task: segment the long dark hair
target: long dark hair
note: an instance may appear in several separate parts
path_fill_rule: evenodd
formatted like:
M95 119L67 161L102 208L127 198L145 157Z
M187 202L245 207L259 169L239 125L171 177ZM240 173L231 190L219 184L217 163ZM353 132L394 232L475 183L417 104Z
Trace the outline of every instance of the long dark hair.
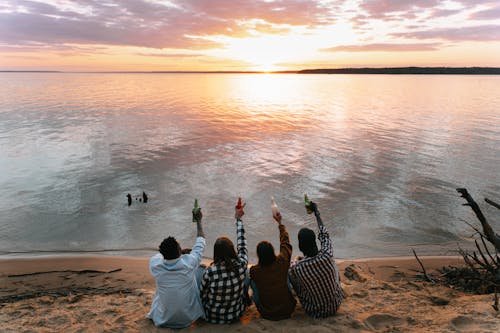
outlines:
M316 242L316 236L313 230L312 230L308 228L304 228L300 229L298 234L299 248L303 253L305 255L309 257L312 257L317 255L318 254L318 250Z
M225 237L219 237L216 241L214 245L214 260L213 264L217 264L225 266L228 272L236 272L236 265L233 261L237 259L237 257L234 246L232 242L229 238L224 236Z
M276 257L273 246L270 242L266 241L262 241L258 243L257 247L258 265L262 266L268 266L275 262L276 261Z

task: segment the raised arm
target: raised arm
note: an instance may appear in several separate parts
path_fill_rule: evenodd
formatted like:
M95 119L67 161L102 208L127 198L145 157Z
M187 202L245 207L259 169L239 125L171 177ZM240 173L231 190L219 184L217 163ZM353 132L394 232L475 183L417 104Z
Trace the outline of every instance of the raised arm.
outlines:
M320 252L329 256L333 256L332 242L330 238L327 230L322 221L317 205L313 202L311 202L310 206L313 211L316 218L317 223L319 231L318 238L320 242L321 246Z
M290 242L289 235L287 231L285 226L282 223L282 216L279 211L277 214L272 216L278 224L279 231L280 237L280 253L285 259L285 260L289 262L291 258L292 252L292 247Z
M195 213L193 213L193 221L195 221L197 225L197 238L194 246L189 254L188 258L190 258L190 263L193 267L197 267L201 262L206 242L205 239L202 223L202 214L200 209Z
M237 244L238 258L244 265L248 265L248 254L244 228L243 223L241 219L244 214L243 210L246 204L245 202L242 206L237 205L235 208L235 213L237 233Z
M195 220L197 225L197 237L201 237L205 238L203 227L201 221L202 223L202 214L201 209L194 213L193 214L193 220Z

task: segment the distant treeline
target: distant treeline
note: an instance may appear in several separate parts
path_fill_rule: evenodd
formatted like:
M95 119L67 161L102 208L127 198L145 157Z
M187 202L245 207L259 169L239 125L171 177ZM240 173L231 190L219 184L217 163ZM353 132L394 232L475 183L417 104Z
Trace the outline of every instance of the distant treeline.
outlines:
M500 75L500 68L494 67L389 67L387 68L350 68L328 69L310 69L298 71L299 74L434 74L457 75Z
M5 73L60 73L60 71L56 71L40 70L0 70L0 72Z

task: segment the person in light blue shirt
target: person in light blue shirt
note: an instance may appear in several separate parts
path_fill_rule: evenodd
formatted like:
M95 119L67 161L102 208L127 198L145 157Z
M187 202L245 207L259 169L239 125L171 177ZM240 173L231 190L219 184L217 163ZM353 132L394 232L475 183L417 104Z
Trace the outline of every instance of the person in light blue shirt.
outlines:
M153 321L155 326L174 328L182 328L190 326L197 319L204 316L204 312L200 297L199 288L201 282L201 278L204 270L204 266L200 266L205 245L205 238L201 222L202 218L201 209L192 215L197 225L197 237L196 242L189 254L181 254L184 252L175 238L171 237L164 239L159 248L160 253L155 255L150 258L149 267L150 272L154 277L156 281L156 289L150 311L146 317Z

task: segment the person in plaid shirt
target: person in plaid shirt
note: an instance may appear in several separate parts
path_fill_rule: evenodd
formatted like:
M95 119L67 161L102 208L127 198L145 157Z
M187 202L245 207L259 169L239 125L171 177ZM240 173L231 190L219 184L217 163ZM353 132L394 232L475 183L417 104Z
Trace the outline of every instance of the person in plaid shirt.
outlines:
M314 231L307 228L302 228L298 233L299 248L305 256L297 262L293 264L290 270L290 279L293 287L306 313L312 317L317 318L322 318L330 316L336 313L344 297L344 294L340 284L338 269L333 256L332 242L326 229L323 224L316 203L310 202L310 208L314 213L316 218L319 230L318 238L322 247L319 252L316 244Z
M235 213L237 233L237 246L238 254L236 254L232 241L226 237L219 237L214 244L214 262L205 270L200 288L201 292L201 297L206 319L208 322L221 324L234 322L239 319L246 307L247 303L247 270L248 258L247 247L244 228L241 218L244 214L243 209L245 205L235 207Z

